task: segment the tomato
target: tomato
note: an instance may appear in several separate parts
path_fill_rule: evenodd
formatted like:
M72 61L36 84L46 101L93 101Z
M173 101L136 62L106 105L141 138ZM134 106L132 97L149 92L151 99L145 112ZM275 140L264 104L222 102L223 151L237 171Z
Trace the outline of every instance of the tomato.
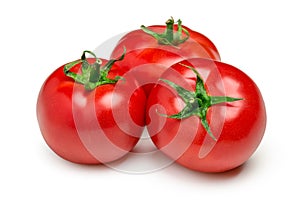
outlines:
M108 61L92 58L85 58L85 53L93 53L85 51L81 59L60 67L51 74L46 80L41 88L37 102L37 117L41 132L46 142L53 151L60 156L65 159L75 163L88 164L97 164L110 162L122 157L132 149L138 141L143 129L144 123L144 111L146 98L143 90L137 88L133 81L125 81L132 78L125 75L115 62L122 59Z
M152 90L148 99L146 111L146 122L148 131L154 144L164 153L178 163L188 168L199 171L206 172L223 172L238 167L248 160L255 151L263 138L266 126L266 111L263 99L259 89L250 77L238 69L230 65L216 61L198 58L185 60L175 64L165 71L157 85Z
M146 93L149 94L149 92L165 69L179 61L188 58L192 58L196 57L213 59L216 60L221 60L217 49L213 43L204 35L189 28L181 25L181 21L178 19L178 24L174 24L173 17L167 21L165 26L161 25L157 25L146 27L142 26L141 29L132 31L121 38L112 52L111 57L115 57L123 51L123 47L126 47L128 53L126 55L124 60L120 64L121 67L129 70L133 70L133 74L137 78L140 85L145 85Z

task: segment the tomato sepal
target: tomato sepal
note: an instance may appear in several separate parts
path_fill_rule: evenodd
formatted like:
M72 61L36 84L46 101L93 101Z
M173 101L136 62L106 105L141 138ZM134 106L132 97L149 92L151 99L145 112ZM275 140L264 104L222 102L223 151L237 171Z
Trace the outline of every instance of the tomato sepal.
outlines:
M164 45L168 45L173 46L175 47L189 39L190 36L189 31L182 27L182 22L179 18L177 21L177 32L174 31L174 27L175 23L174 19L172 17L166 21L166 29L164 33L158 33L151 30L143 25L142 24L140 28L145 32L155 38L158 42L159 44ZM186 36L184 38L182 35L183 32Z
M124 78L120 76L117 76L113 79L108 78L108 74L110 70L115 62L123 60L125 56L126 50L124 46L124 50L123 53L119 58L110 60L102 67L101 68L102 61L92 52L87 50L83 51L83 53L80 60L76 60L65 65L63 70L65 75L73 79L77 82L83 84L86 90L90 91L101 85L108 84L113 84L120 80ZM74 66L80 64L81 62L81 69L82 73L80 74L70 71ZM86 53L90 54L91 55L95 58L95 62L93 63L89 63L86 57Z
M199 73L196 69L190 66L180 63L178 64L188 68L194 72L197 78L196 83L196 87L195 91L190 91L178 85L171 81L161 78L160 80L164 82L170 86L175 90L185 103L185 107L178 113L171 115L167 115L159 113L162 116L169 118L178 119L182 119L190 117L194 115L199 117L203 126L212 139L216 141L217 140L210 129L209 124L206 117L208 109L212 106L217 104L236 101L243 100L243 98L237 98L225 96L209 96L204 86L204 82Z

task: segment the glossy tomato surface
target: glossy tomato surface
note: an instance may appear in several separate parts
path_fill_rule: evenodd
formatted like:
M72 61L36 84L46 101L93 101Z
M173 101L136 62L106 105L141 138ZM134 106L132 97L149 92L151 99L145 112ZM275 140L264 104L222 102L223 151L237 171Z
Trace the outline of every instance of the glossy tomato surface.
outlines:
M114 58L122 54L124 46L127 50L127 52L139 49L145 49L149 48L156 49L161 49L166 51L171 52L185 58L191 58L195 57L208 58L216 60L220 60L220 56L216 47L211 40L204 35L189 28L185 26L181 26L189 32L189 38L184 42L176 46L172 45L165 45L159 44L158 40L152 36L146 33L141 29L135 30L128 33L120 39L113 51L110 58ZM160 33L164 33L166 29L166 25L154 25L147 28L153 32ZM174 24L174 32L178 31L178 25ZM185 37L185 33L183 33L182 36Z
M62 66L52 73L43 84L38 97L37 106L37 116L41 132L46 142L53 151L63 158L72 162L86 164L95 164L113 161L123 156L133 148L139 139L143 129L144 123L144 110L146 98L143 90L137 89L137 85L132 81L125 81L126 79L130 80L132 78L124 76L124 80L120 80L114 84L109 84L101 85L90 91L85 90L83 85L75 82L64 74ZM124 74L115 63L107 76L111 78ZM80 63L72 70L76 72L80 71ZM94 62L93 58L88 61ZM103 64L108 61L102 60Z
M128 70L137 78L138 82L145 90L146 94L149 94L152 88L158 79L165 70L172 65L184 59L197 57L217 60L221 60L217 49L213 43L208 38L202 34L192 30L187 27L183 26L189 33L190 37L184 42L176 46L170 45L160 44L157 39L141 30L142 29L132 31L121 38L114 49L111 55L111 58L115 58L122 54L124 46L127 52L125 58L119 63L120 67L126 68ZM154 25L156 26L148 26L149 30L159 33L163 33L167 26ZM174 24L174 32L177 31L178 26ZM183 33L183 37L187 36Z
M147 111L146 121L148 130L152 140L157 147L176 162L188 168L204 172L221 172L232 169L241 165L248 160L255 151L263 138L266 126L266 112L264 102L259 89L250 77L238 69L225 63L204 59L198 58L180 62L186 65L194 67L199 73L204 81L207 92L210 96L226 96L238 98L242 98L242 100L214 105L208 109L207 118L212 134L216 137L216 141L209 135L203 126L199 117L194 115L190 117L182 119L173 119L166 117L180 112L184 108L185 104L182 99L174 89L161 80L152 90L148 99L146 113ZM178 63L171 67L164 73L161 78L169 80L189 91L195 91L196 77L192 70Z

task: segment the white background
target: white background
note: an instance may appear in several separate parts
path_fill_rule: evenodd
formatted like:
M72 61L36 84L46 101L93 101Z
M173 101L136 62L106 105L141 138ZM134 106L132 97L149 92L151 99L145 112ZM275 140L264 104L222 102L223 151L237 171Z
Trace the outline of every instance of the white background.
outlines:
M299 69L299 49L300 41L299 20L300 16L297 1L286 0L278 1L202 1L162 1L116 1L112 0L102 1L46 1L1 1L0 6L0 84L1 98L0 179L0 199L131 199L248 199L266 198L299 199L300 164L299 159L300 146L299 117ZM185 25L206 35L216 44L223 61L238 67L251 76L260 88L266 103L268 118L267 130L260 146L248 162L238 169L223 174L205 174L188 170L177 165L149 174L135 175L118 172L104 166L81 166L64 161L53 153L44 142L37 124L35 109L38 92L45 78L55 69L65 63L79 58L82 51L86 49L92 50L109 38L123 32L139 28L142 24L146 25L163 24L171 15L176 19L181 18Z

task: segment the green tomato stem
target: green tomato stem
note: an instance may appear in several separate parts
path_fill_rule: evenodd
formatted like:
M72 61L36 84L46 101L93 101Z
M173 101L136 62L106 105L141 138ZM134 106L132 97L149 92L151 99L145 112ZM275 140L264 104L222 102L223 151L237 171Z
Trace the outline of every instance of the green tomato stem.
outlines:
M174 24L174 20L175 19L171 18L167 20L166 23L165 37L168 42L172 43L174 37L172 36L174 35L173 30Z
M217 140L211 131L206 116L209 108L214 105L227 102L232 102L236 101L243 100L242 98L236 98L224 96L210 96L207 92L204 86L204 82L200 75L196 69L187 65L179 63L181 65L188 68L194 72L197 78L196 83L196 87L195 91L191 91L187 90L180 86L168 80L164 79L159 79L164 82L170 86L175 90L185 103L185 107L178 113L171 115L161 115L170 118L178 119L182 119L190 117L194 115L199 117L203 126L212 139L216 141Z
M123 77L118 76L113 79L108 79L108 74L114 63L117 61L123 60L125 55L126 50L124 47L124 51L123 53L119 58L110 60L102 67L101 68L102 61L92 52L87 50L83 51L83 53L80 60L77 60L69 63L64 66L64 71L65 75L73 79L77 82L84 85L85 89L89 91L90 91L101 85L108 84L113 84L115 83ZM71 71L70 71L74 66L80 64L81 64L81 69L82 73L81 74L77 74ZM89 63L86 57L86 53L90 54L91 55L95 58L95 62L93 63Z
M172 17L166 21L166 29L164 33L157 33L142 25L141 28L145 33L150 35L155 38L158 42L159 44L164 45L177 46L180 44L184 43L190 36L188 31L182 27L182 21L179 19L177 22L177 32L174 31L174 25L175 27L174 20ZM184 32L186 36L184 37L182 36L182 32Z

